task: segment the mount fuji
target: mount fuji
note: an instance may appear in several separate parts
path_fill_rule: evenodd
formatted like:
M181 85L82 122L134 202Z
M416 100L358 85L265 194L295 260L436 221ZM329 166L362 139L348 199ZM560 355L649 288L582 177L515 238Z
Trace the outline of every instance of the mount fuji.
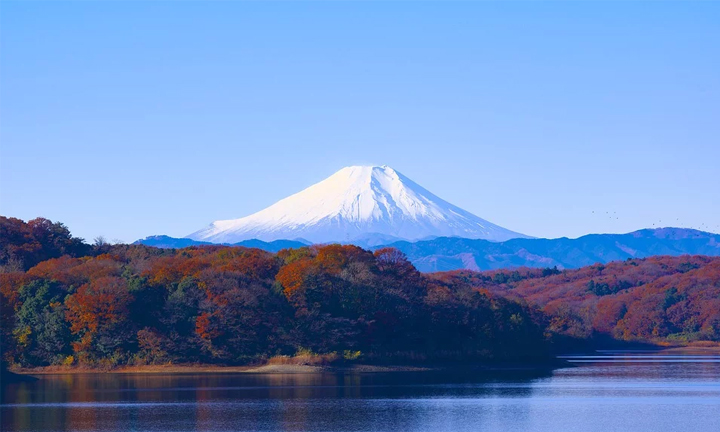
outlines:
M327 178L258 212L242 218L217 221L185 238L214 243L235 243L250 239L256 239L268 242L281 239L302 239L316 243L338 242L371 245L400 240L412 241L437 237L457 237L498 241L529 237L491 223L443 200L389 166L353 166L344 168Z

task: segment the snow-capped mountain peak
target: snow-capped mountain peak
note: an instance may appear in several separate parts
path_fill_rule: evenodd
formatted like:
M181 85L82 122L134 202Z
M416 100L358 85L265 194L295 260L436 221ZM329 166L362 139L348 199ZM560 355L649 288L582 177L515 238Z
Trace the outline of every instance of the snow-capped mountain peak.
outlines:
M254 214L238 219L216 221L207 227L188 236L188 238L219 243L231 243L254 238L266 241L301 238L320 243L327 242L348 242L372 235L398 239L415 240L436 236L453 236L501 241L516 237L527 237L488 222L439 198L389 166L352 166L341 169L329 177Z

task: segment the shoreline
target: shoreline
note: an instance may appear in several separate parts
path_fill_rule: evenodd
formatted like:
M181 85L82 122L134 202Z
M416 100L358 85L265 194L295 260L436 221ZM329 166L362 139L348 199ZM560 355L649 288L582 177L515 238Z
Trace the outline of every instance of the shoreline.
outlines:
M51 366L32 368L11 368L12 373L24 376L64 374L95 374L99 373L120 374L303 374L326 373L373 373L418 372L491 371L532 370L544 370L570 366L567 362L559 360L547 363L515 364L426 365L421 366L395 365L375 365L359 364L340 366L326 366L277 364L245 366L189 365L162 365L126 366L110 369L85 367Z
M8 372L19 377L60 374L95 374L99 373L122 374L302 374L325 373L381 373L404 372L454 372L467 371L488 372L545 370L576 366L564 359L565 356L634 353L665 355L683 355L720 356L720 346L675 346L671 347L610 349L600 349L562 354L545 362L519 363L432 364L422 365L391 365L349 364L341 365L269 363L264 364L235 366L204 364L175 364L124 366L109 368L85 366L65 366L17 367L9 368Z

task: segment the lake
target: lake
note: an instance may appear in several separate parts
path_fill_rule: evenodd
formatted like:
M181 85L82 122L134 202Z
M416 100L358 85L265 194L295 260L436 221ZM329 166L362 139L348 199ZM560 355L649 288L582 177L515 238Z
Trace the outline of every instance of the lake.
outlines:
M608 352L590 356L568 356L568 360L576 366L544 372L515 371L459 373L437 372L345 374L103 374L47 375L35 382L3 385L0 427L4 431L392 431L641 431L720 431L720 356L702 355L692 356L621 352Z

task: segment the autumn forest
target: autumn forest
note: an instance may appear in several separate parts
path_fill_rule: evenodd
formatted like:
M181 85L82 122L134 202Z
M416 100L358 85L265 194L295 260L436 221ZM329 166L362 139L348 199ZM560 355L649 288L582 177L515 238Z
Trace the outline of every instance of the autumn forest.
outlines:
M0 258L1 344L3 365L12 367L57 366L110 368L119 366L179 363L237 365L262 363L276 357L310 353L349 363L535 362L568 348L618 344L676 345L720 342L720 258L691 256L633 259L571 270L523 268L482 272L462 271L420 274L402 253L389 247L371 252L352 245L324 245L282 250L275 254L252 248L217 246L197 246L180 249L162 249L139 245L89 244L73 236L63 224L39 218L28 222L0 216Z

